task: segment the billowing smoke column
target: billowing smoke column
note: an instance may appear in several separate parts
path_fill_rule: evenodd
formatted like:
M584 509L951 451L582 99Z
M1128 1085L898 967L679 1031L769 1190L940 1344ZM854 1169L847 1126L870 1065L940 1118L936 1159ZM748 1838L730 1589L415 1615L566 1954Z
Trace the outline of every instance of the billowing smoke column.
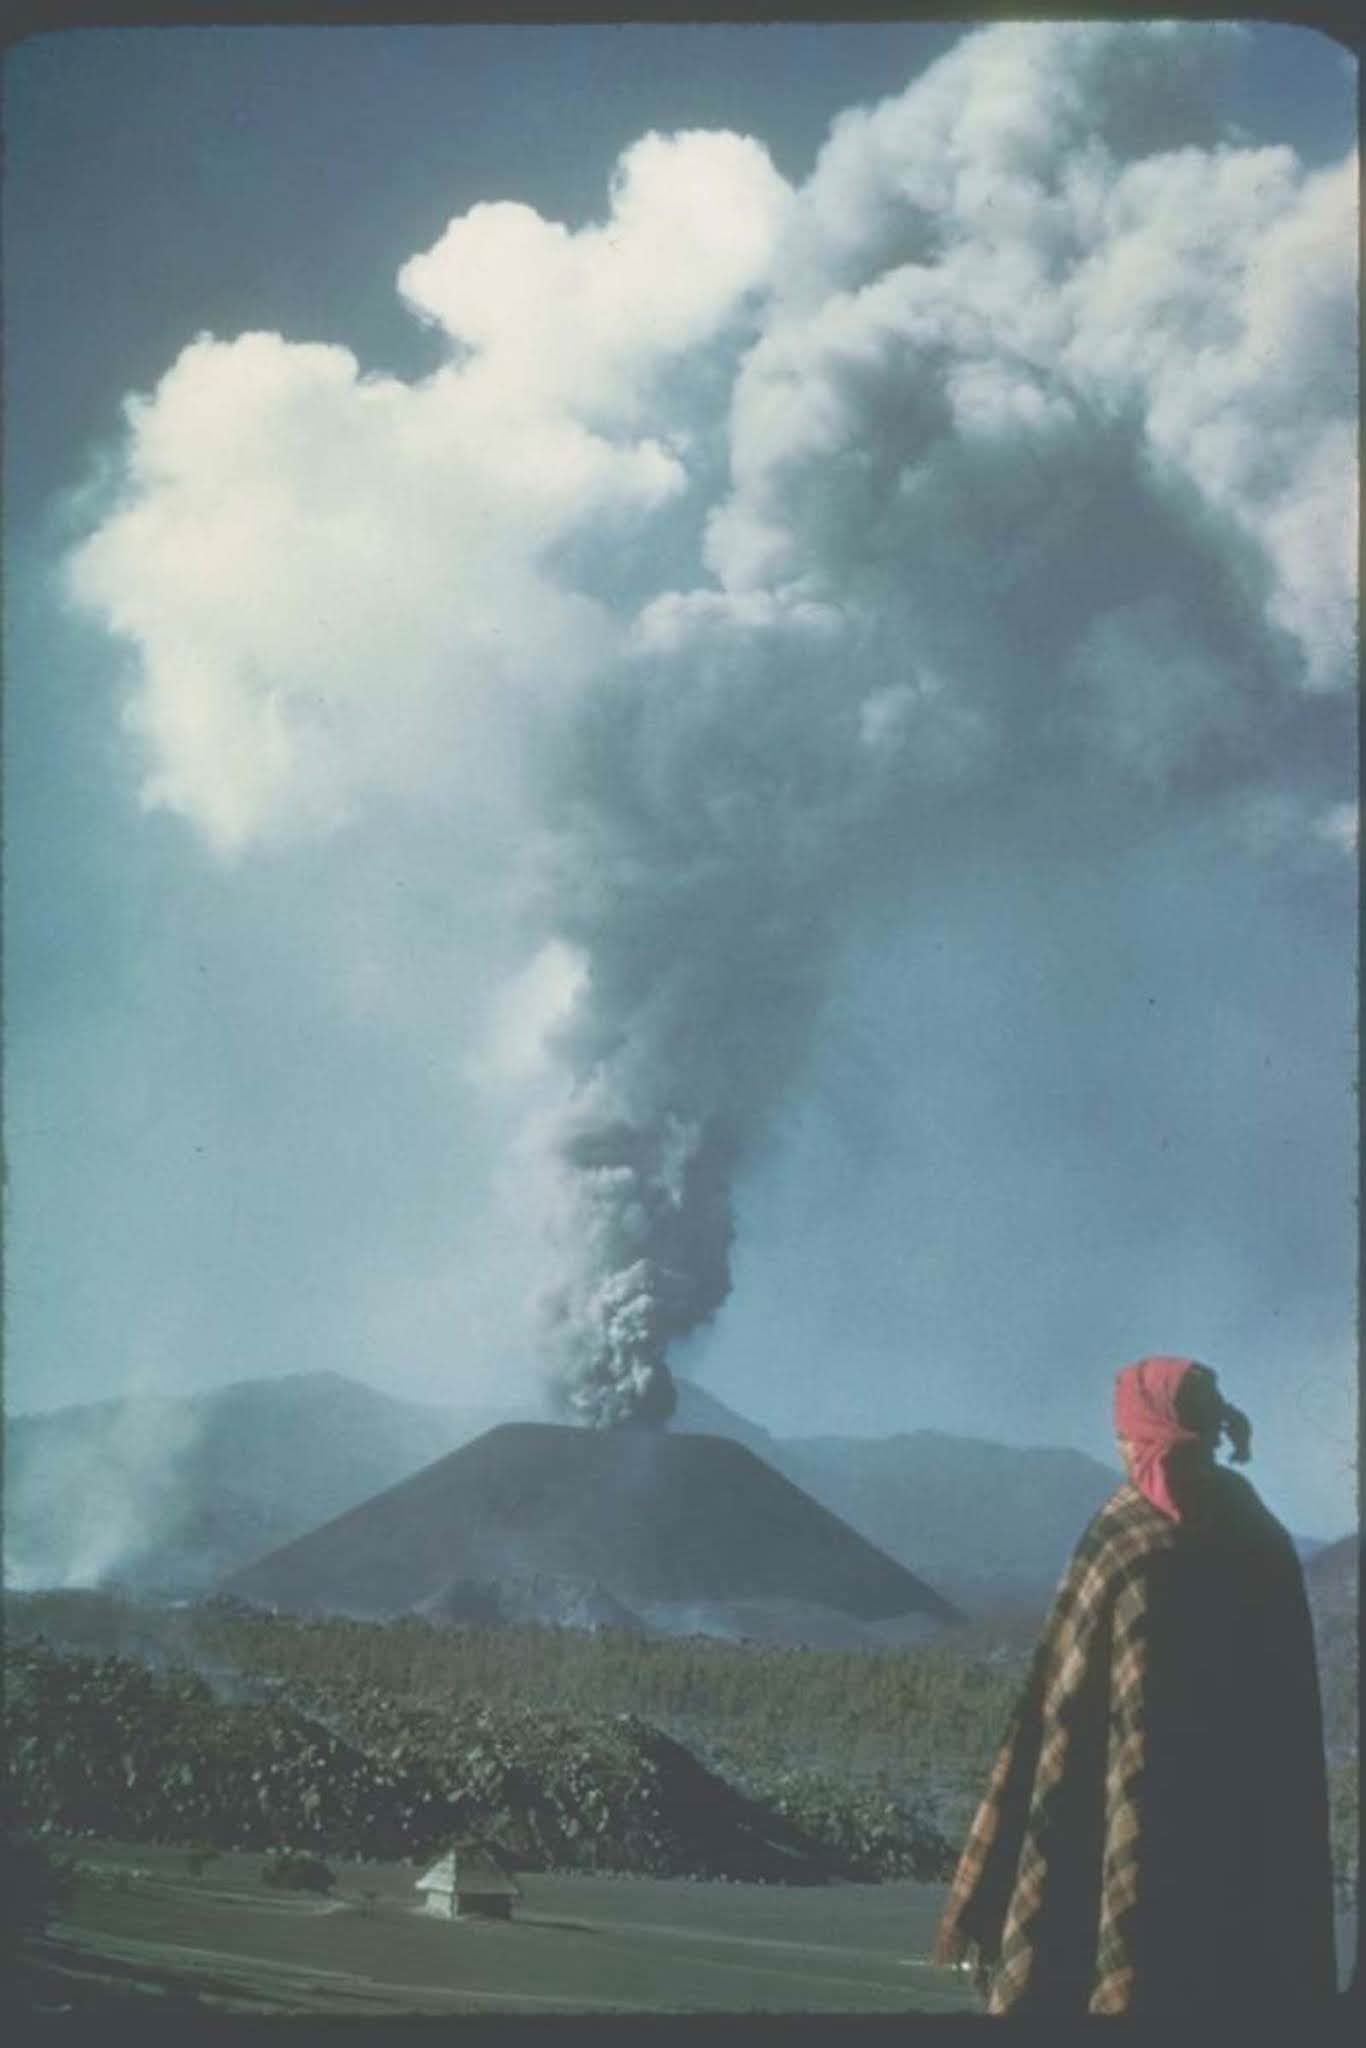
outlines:
M527 941L577 962L575 992L545 1035L554 1105L535 1109L535 1154L548 1173L551 1259L543 1312L564 1411L590 1424L663 1423L674 1404L667 1357L727 1296L736 1181L776 1126L849 943L904 901L927 866L1024 854L1029 829L1081 846L1195 812L1250 846L1269 833L1309 853L1351 844L1356 166L1308 173L1289 149L1240 146L1217 133L1211 87L1239 32L1147 25L996 27L966 38L899 96L840 118L807 184L791 192L756 143L725 134L645 138L618 167L610 223L570 234L518 206L478 206L399 276L408 303L452 338L448 367L417 386L362 378L345 351L201 339L134 411L126 496L75 559L76 594L138 649L130 718L149 755L146 798L193 819L222 853L418 817L454 819L483 862L532 880L508 912Z
M994 32L966 43L900 99L840 123L786 229L760 336L739 366L730 411L731 490L709 517L704 552L719 586L646 604L617 667L583 698L543 802L560 862L548 892L556 930L588 963L575 1014L554 1047L574 1083L554 1148L563 1177L563 1238L575 1268L551 1301L566 1406L593 1422L660 1417L670 1404L667 1348L713 1315L726 1294L734 1181L787 1094L846 943L870 917L902 904L918 858L935 858L982 805L1074 812L1077 786L1099 787L1116 829L1256 788L1273 724L1288 767L1350 729L1344 699L1323 700L1350 675L1348 394L1346 309L1349 188L1341 178L1306 179L1286 151L1207 150L1201 74L1219 51L1210 37L1083 30ZM1313 387L1289 368L1320 321Z
M878 808L914 791L914 773L888 774L896 750L848 682L848 650L831 610L798 601L781 614L766 600L733 608L707 600L667 601L641 621L633 651L577 713L542 796L554 856L544 887L557 934L587 964L573 1007L552 1042L571 1087L544 1139L559 1176L554 1234L567 1271L545 1302L564 1410L592 1423L664 1421L674 1405L667 1351L711 1318L728 1294L736 1174L768 1134L798 1070L852 911L876 898L878 871L891 878L876 830Z
M719 1159L708 1174L704 1134L664 1117L657 1129L594 1119L587 1104L579 1104L578 1129L564 1131L559 1151L583 1256L583 1279L551 1292L546 1304L550 1341L561 1365L561 1397L569 1412L593 1424L666 1423L676 1400L665 1357L671 1342L711 1316L729 1291L729 1174Z

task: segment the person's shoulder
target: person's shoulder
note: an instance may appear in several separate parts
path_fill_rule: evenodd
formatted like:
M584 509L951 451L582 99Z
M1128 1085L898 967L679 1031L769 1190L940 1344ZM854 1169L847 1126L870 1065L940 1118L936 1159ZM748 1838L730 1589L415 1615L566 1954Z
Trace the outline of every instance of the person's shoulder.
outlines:
M1090 1529L1105 1537L1137 1530L1158 1529L1170 1520L1128 1479L1119 1482L1093 1518Z
M1074 1556L1074 1569L1111 1573L1139 1568L1145 1560L1167 1552L1173 1545L1176 1525L1158 1509L1129 1481L1122 1482L1102 1505L1083 1534Z
M1220 1518L1231 1528L1280 1547L1294 1549L1293 1540L1284 1526L1266 1505L1252 1483L1242 1473L1217 1465L1211 1475L1212 1502Z
M1151 1504L1131 1482L1125 1481L1102 1504L1081 1536L1058 1585L1041 1640L1041 1656L1057 1658L1063 1647L1077 1647L1113 1610L1114 1604L1126 1591L1152 1598L1149 1580L1163 1578L1174 1545L1176 1525Z
M1197 1547L1225 1560L1226 1567L1252 1573L1268 1589L1274 1584L1303 1587L1303 1571L1294 1538L1262 1499L1254 1485L1241 1474L1219 1466L1210 1474L1211 1484L1201 1514L1191 1522L1190 1541Z

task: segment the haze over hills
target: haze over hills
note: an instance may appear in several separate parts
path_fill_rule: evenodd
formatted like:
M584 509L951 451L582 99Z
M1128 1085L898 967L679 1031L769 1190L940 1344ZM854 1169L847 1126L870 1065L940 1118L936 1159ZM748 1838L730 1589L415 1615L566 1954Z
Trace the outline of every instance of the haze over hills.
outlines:
M5 1435L5 1577L13 1587L118 1583L131 1587L171 1586L183 1591L209 1587L226 1572L330 1518L509 1416L504 1405L455 1410L415 1403L329 1371L243 1381L188 1398L146 1395L8 1418Z
M939 1622L957 1619L956 1610L920 1579L881 1552L742 1445L726 1438L642 1429L592 1430L523 1422L496 1428L342 1516L227 1578L223 1591L292 1612L330 1612L381 1619L440 1607L453 1584L510 1581L521 1584L555 1573L571 1585L597 1588L659 1628L725 1633L706 1624L707 1611L739 1602L796 1602L874 1624L912 1615Z
M5 1450L5 1570L11 1586L120 1584L195 1592L364 1501L504 1421L533 1418L493 1404L459 1409L416 1403L330 1371L244 1381L190 1398L142 1396L8 1419ZM727 1437L751 1450L883 1551L968 1611L1046 1600L1082 1527L1116 1482L1117 1472L1077 1451L1018 1448L926 1430L875 1438L779 1438L686 1379L680 1381L674 1432ZM516 1594L518 1610L559 1597L543 1586ZM754 1615L731 1617L740 1633L760 1628ZM579 1614L597 1612L578 1589ZM826 1614L825 1639L842 1631Z

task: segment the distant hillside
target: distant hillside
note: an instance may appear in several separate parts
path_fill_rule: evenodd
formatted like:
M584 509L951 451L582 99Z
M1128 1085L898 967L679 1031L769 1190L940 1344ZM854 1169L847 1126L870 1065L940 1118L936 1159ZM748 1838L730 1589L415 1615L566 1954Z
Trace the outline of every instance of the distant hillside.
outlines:
M918 1558L918 1568L971 1609L989 1601L1027 1598L1054 1585L1084 1528L1118 1483L1119 1472L1070 1449L1009 1447L983 1440L926 1430L879 1439L815 1438L784 1441L779 1453L782 1469L894 1556Z
M1085 1526L1119 1482L1119 1472L1076 1450L1018 1447L926 1429L879 1438L833 1436L777 1438L689 1381L680 1380L676 1426L726 1435L752 1449L888 1553L914 1568L967 1609L1023 1603L1032 1608L1051 1592Z
M877 1438L833 1436L782 1438L773 1436L694 1384L679 1381L681 1426L730 1436L754 1450L884 1550L919 1572L970 1615L990 1615L998 1628L1023 1637L1046 1604L1083 1530L1120 1481L1120 1470L1076 1450L1057 1447L1018 1447L929 1429ZM1294 1538L1302 1559L1315 1561L1326 1550L1338 1556L1342 1546L1299 1535Z
M376 1618L430 1611L454 1583L558 1577L603 1591L633 1610L645 1603L679 1605L752 1599L813 1602L870 1621L913 1613L952 1620L955 1610L912 1573L880 1552L745 1448L721 1437L645 1431L589 1431L549 1424L505 1424L223 1582L226 1593L293 1612L327 1611Z

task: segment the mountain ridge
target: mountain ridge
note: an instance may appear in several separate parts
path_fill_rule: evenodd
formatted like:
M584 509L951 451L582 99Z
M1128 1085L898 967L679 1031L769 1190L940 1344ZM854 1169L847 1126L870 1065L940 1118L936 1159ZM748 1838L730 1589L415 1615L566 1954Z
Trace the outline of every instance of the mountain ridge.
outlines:
M306 1372L250 1378L183 1396L155 1393L10 1416L6 1431L6 1577L15 1586L117 1583L132 1588L198 1591L460 1447L488 1428L529 1415L491 1402L459 1409L398 1395L327 1367ZM1014 1447L934 1429L901 1430L884 1437L779 1437L688 1379L680 1378L675 1431L726 1436L754 1452L862 1536L971 1612L1006 1602L1033 1604L1048 1597L1083 1527L1116 1483L1119 1473L1067 1446ZM1300 1538L1305 1556L1325 1546Z

